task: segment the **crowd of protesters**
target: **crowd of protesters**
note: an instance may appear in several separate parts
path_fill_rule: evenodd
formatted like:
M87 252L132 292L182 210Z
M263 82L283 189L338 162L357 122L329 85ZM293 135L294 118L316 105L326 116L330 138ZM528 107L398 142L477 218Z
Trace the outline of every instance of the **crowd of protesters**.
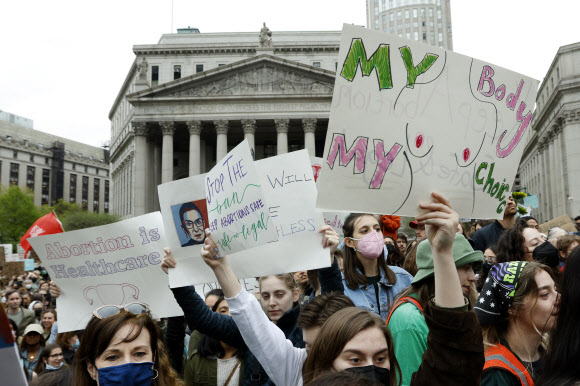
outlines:
M422 214L409 224L413 234L404 234L400 217L352 213L344 220L343 239L328 225L319 228L323 248L328 248L331 266L317 270L283 273L257 278L258 292L248 294L207 232L200 258L212 269L221 288L200 295L193 286L171 289L185 316L154 320L147 304L108 305L96 309L85 330L59 332L56 300L62 292L41 269L2 279L2 299L21 358L21 369L31 385L452 385L571 385L580 383L580 328L580 215L575 219L578 235L555 228L543 235L537 220L530 216L517 218L516 204L510 196L502 219L461 224L451 204L444 196L433 193L433 202L421 205ZM165 250L162 270L180 269L169 249Z

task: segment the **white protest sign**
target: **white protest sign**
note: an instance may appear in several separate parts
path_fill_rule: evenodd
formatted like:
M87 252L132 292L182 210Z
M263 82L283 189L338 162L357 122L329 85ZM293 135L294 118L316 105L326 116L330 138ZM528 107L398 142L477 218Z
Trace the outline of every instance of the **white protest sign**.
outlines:
M321 173L317 184L319 191L317 207L325 211L338 210L416 216L419 202L429 200L431 190L444 194L463 218L501 218L507 201L523 149L523 134L529 129L538 86L538 81L494 65L435 47L363 28L344 24L337 73Z
M212 283L207 283L195 285L196 292L203 298L205 299L207 293L212 290L216 289L220 289L221 287L218 282L210 282ZM245 279L238 279L243 288L248 292L254 295L259 289L258 281L254 278L249 278Z
M19 386L28 386L20 361L20 354L16 345L8 319L4 306L0 304L0 374L2 374L2 385Z
M222 252L226 254L231 254L263 244L277 240L277 235L268 212L268 207L260 186L248 142L244 140L226 155L223 159L218 161L215 167L208 173L205 181L207 209L212 237ZM197 216L191 219L186 219L186 226L194 221L200 221L201 217ZM189 211L187 216L194 212Z
M329 251L321 247L321 236L317 230L324 224L322 213L315 210L316 188L309 158L306 150L302 150L254 162L259 182L268 205L267 209L280 240L228 255L229 262L238 278L246 278L319 268L331 265ZM191 210L193 203L207 228L207 219L204 186L207 174L203 174L164 184L159 186L159 199L168 241L179 267L170 271L170 286L174 287L215 282L215 276L202 260L200 256L201 245L204 240L197 244L188 244L187 227L184 221L186 212Z
M64 233L29 238L28 241L36 252L53 281L61 288L62 294L57 300L59 313L59 332L83 329L91 318L93 311L103 305L123 305L134 302L140 302L149 304L153 317L169 317L183 314L168 286L168 279L160 267L163 257L163 248L167 246L161 214L156 212L107 225Z

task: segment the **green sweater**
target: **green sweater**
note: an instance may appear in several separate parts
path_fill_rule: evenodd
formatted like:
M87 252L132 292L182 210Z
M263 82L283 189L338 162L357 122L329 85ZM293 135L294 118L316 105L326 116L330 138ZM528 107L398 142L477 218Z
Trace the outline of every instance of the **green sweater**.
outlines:
M389 322L388 327L393 337L395 354L401 369L403 386L409 386L411 382L412 374L417 371L422 361L422 357L427 349L427 338L429 330L424 317L419 309L413 304L408 302L401 305L394 311Z

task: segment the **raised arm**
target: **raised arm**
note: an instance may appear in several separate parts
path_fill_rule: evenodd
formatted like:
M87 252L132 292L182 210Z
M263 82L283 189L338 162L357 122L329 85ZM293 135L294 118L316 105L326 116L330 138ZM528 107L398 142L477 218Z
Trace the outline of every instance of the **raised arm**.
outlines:
M341 273L334 255L335 252L340 240L338 233L329 226L325 225L318 232L323 234L322 244L324 248L330 247L331 266L326 268L321 268L318 272L321 289L321 293L335 292L344 293L344 289L342 281Z

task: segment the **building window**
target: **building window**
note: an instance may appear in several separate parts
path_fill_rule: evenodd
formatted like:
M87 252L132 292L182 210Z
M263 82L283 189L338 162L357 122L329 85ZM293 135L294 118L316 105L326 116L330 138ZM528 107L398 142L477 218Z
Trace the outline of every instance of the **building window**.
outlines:
M321 66L321 62L313 62L313 67L318 68L322 67Z
M398 8L399 7L401 6L401 0L396 0L396 4Z
M419 40L419 36L417 31L415 31L414 34L414 40L418 41Z
M173 75L173 79L176 80L181 78L181 65L174 65Z
M47 156L45 159L45 165L49 165L50 164L50 160Z
M87 173L88 173L88 166L85 165L84 168L84 172Z
M69 201L71 204L76 203L77 187L77 175L75 174L70 174L70 178Z
M437 18L440 19L441 19L441 10L437 10Z
M379 21L377 18L375 21L375 29L378 30L379 28Z
M423 37L423 41L426 41L427 39L426 32L423 32L422 35Z
M18 155L18 153L15 149L13 152L13 158L16 159L17 159Z
M402 25L400 24L399 23L398 28L399 34L402 30Z
M397 11L397 20L401 20L401 11Z
M424 20L425 16L425 8L421 8L421 16Z
M408 39L412 38L410 36L410 32L407 32L406 34L406 38Z
M199 73L204 71L204 67L203 64L197 64L196 67L196 73Z
M389 0L389 8L393 8L394 4L394 0Z
M35 173L35 167L31 166L28 166L27 169L27 178L26 182L27 188L31 190L32 191L34 191Z
M442 5L440 3L440 0L436 0L436 5L438 6Z
M429 17L432 18L433 16L433 8L429 8Z
M74 162L72 165L72 170L75 171L76 171L76 165Z
M335 62L335 71L338 71L338 62Z
M418 28L418 23L416 20L413 24L414 28Z
M383 27L385 26L387 22L386 21L386 14L383 14L382 17L382 21Z
M410 28L410 23L406 23L405 26L407 31L408 30L409 32Z
M442 25L440 21L437 25L438 29L441 30L442 29Z
M49 203L50 178L50 169L43 169L42 174L42 184L41 197L41 201L42 205L48 205Z
M81 191L82 197L81 206L83 210L87 210L88 208L88 197L89 181L89 177L87 176L83 176L82 181L82 193Z
M405 10L405 18L408 19L410 18L410 14L409 10Z
M104 213L109 213L109 181L107 180L105 180L104 195Z
M429 23L431 28L435 27L434 26L434 22L433 21L429 21L431 22Z
M431 43L434 43L435 39L434 31L430 31L430 37Z
M30 161L30 162L34 162L34 154L30 154L30 159L29 157Z
M151 79L151 85L154 86L158 85L159 77L159 66L152 66Z
M413 18L417 18L418 16L418 10L419 9L415 8L413 10Z
M222 63L218 64L218 68L219 67L225 66L225 63Z
M98 214L99 210L99 204L100 194L99 196L100 190L100 179L95 178L94 181L94 185L93 190L94 188L93 197L93 212Z
M443 35L440 31L438 34L439 40L439 42L442 42L443 40Z
M18 185L19 177L19 164L15 163L11 163L10 166L9 182L10 186L14 186Z
M391 12L389 15L389 19L391 23L392 22L394 21L394 13Z

